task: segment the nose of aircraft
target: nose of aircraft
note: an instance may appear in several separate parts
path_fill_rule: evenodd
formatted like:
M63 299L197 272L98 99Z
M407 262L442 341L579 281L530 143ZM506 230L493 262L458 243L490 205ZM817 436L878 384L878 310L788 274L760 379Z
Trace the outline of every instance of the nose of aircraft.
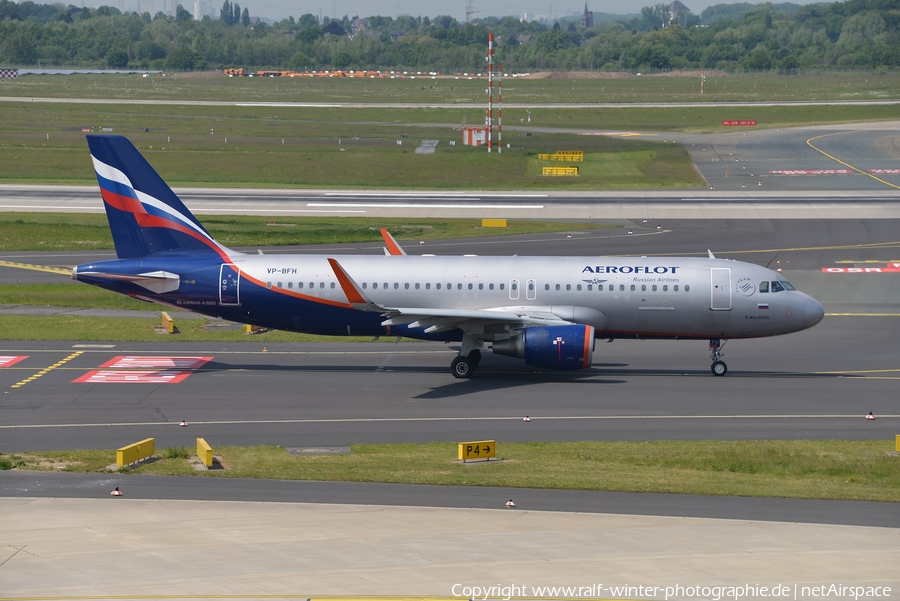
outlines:
M811 327L819 323L824 317L824 308L819 302L812 298L808 298L805 304L805 327Z

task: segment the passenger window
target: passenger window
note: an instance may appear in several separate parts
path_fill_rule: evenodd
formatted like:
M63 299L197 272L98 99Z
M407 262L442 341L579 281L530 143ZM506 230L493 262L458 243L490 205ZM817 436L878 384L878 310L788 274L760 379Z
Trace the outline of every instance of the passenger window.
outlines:
M634 291L636 290L636 286L634 284L630 285L630 291Z
M399 289L399 283L396 283L395 281L394 286L394 290ZM407 286L408 288L408 285Z
M267 282L266 284L266 288L269 289L273 288L272 287L272 283L271 282Z
M511 284L511 290L513 290L514 291L518 289L517 286L519 285L515 282Z
M489 290L493 290L494 288L494 284L492 283L490 284L489 285Z
M462 283L458 283L457 285L457 289L461 290L462 288ZM470 287L471 289L471 286Z
M410 284L409 283L405 283L403 288L408 290L410 288Z
M441 289L441 284L439 283L436 284L436 289L439 290Z
M479 283L478 288L479 290L483 290L484 288L484 287L483 283Z
M310 282L309 284L309 288L314 288L314 282Z
M330 285L330 287L331 289L335 289L336 285L335 282L331 282Z
M646 285L642 285L641 287L641 291L646 291Z
M289 289L293 287L293 283L292 282L288 282L288 287Z
M302 282L298 282L297 287L298 285L298 289L302 289L304 287L304 283Z
M678 292L679 288L678 284L673 286L673 291L676 292Z
M378 283L376 282L374 283L373 284L373 289L377 289L378 287Z
M555 287L555 288L558 292L561 288L560 284L556 284Z
M624 292L625 291L625 287L624 285L620 285L620 291Z
M528 290L530 291L534 291L535 287L534 282L529 282L528 285Z
M277 288L281 288L282 286L282 282L277 282L276 286Z
M452 283L447 283L446 287L448 291L452 289Z
M665 292L669 291L668 290L668 285L663 285L662 291L663 290Z
M609 292L614 290L614 287L611 283L608 287Z
M418 290L420 289L420 283L415 283L415 289Z
M769 291L769 282L767 281L763 281L759 283L759 292L762 293L768 293Z
M687 292L691 291L690 290L690 286L689 285L685 285L684 287L684 291Z
M426 290L430 289L431 288L431 284L430 283L426 283L425 286Z
M365 289L367 288L367 283L365 282L362 283L362 288Z
M550 290L550 286L549 284L545 284L545 291L549 291Z
M576 287L577 292L582 290L582 286L583 285L579 284Z
M774 293L785 290L784 289L784 288L779 281L772 281L771 284L771 289L772 293Z
M655 285L652 285L652 290L653 292L657 291L657 285L653 284Z
M325 284L324 282L320 282L320 289L324 289L325 288Z
M569 291L571 290L571 284L567 284L566 286L566 290Z
M386 281L383 285L384 290L385 289L388 289L388 284Z
M587 286L587 290L590 291L593 289L591 284L588 284Z
M499 283L499 288L501 291L505 289L505 284L501 283L500 285Z

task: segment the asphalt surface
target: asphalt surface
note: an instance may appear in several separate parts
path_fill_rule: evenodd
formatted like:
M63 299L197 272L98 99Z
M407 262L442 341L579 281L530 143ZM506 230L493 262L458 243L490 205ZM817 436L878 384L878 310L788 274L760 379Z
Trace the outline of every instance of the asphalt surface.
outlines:
M197 478L25 472L0 472L0 497L59 498L97 499L106 497L112 488L118 486L132 499L264 502L269 503L334 503L337 498L344 504L496 509L512 498L520 510L667 516L825 524L840 524L873 527L895 527L900 519L900 504L871 502L625 493L458 486L454 487L392 484L366 484L339 482L266 481L223 478Z
M821 266L898 260L898 221L883 218L896 212L897 189L865 175L772 176L760 190L742 191L731 176L714 182L732 145L755 178L764 169L831 169L836 163L805 143L815 137L817 147L862 170L890 164L891 134L854 125L856 133L822 137L834 128L795 131L786 139L741 132L710 141L695 137L692 157L716 190L651 195L491 196L440 194L409 202L408 195L323 194L327 208L297 193L259 193L259 213L285 206L284 213L409 214L521 214L570 218L600 218L610 204L619 206L622 228L597 232L572 230L570 234L437 242L410 246L409 252L496 254L704 254L709 247L718 255L785 269L791 279L820 286L831 297L819 299L863 312L877 306L879 315L832 316L812 330L785 338L733 342L725 348L730 373L725 379L710 376L703 342L620 342L598 346L593 369L577 374L538 373L516 361L487 355L472 381L455 381L447 371L453 348L423 343L385 344L267 345L264 341L233 344L116 343L114 348L79 347L77 342L3 342L0 354L28 357L1 372L0 450L116 447L150 435L162 446L191 444L198 435L215 444L281 444L285 446L338 446L362 442L410 442L488 438L501 440L810 439L892 439L900 420L895 401L898 374L897 301L890 275L822 279ZM666 496L638 496L657 515L752 516L790 520L805 514L816 522L860 524L855 515L870 508L850 503L846 508L807 501L776 508L767 500L752 500L736 509L714 501L679 504ZM209 355L213 359L178 384L84 384L71 381L119 355ZM68 210L99 209L95 191L25 192L2 189L4 210ZM62 266L113 256L109 253L3 253L0 260ZM258 194L252 191L213 191L184 200L230 211ZM405 496L438 507L447 493L386 492L367 485L345 485L360 499L383 493L392 505ZM92 481L65 480L54 475L38 476L26 488L70 495ZM66 277L0 266L0 282L63 281ZM536 508L558 509L597 501L565 493L551 499L529 490ZM198 498L207 480L173 484L169 498ZM298 252L381 252L381 244L307 248ZM894 504L873 512L879 525L896 524ZM1 474L1 494L24 494L8 474ZM10 388L76 352L81 354L19 387ZM330 499L334 489L309 487L310 498ZM759 217L753 220L718 218L717 206L727 215ZM243 499L237 484L218 493ZM620 500L633 513L640 502L623 496ZM476 503L461 490L457 507ZM798 188L814 190L798 203ZM604 497L612 512L619 501ZM728 186L736 190L720 196L719 189ZM871 410L878 420L862 419Z

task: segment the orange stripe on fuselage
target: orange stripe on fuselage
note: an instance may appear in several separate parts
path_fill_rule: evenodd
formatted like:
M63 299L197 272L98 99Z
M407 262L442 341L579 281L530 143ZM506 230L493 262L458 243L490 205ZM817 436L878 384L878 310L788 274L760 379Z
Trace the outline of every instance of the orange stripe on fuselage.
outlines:
M247 275L245 271L241 271L241 278L246 279L255 284L263 288L277 293L312 302L343 308L353 309L354 307L348 303L321 298L295 292L280 288L267 288L266 283L254 277Z

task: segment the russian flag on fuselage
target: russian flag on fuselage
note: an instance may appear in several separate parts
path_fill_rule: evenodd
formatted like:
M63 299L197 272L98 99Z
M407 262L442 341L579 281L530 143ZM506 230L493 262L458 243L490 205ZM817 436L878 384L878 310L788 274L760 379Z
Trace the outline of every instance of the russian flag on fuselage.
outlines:
M144 257L159 251L203 251L216 253L228 262L227 250L217 243L131 143L128 139L121 136L108 136L88 135L88 143L115 244L117 255L120 259Z

